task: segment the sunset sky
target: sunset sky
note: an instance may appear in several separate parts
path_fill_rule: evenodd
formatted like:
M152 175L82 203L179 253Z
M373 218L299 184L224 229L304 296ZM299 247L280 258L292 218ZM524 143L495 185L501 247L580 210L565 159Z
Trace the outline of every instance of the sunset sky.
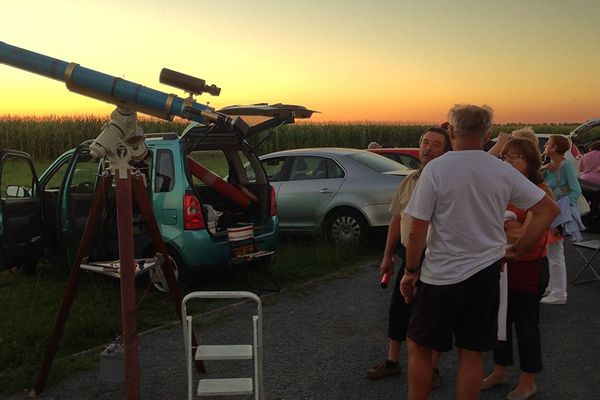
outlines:
M488 104L494 108L496 122L578 122L600 117L600 8L596 0L481 1L331 0L276 1L258 0L178 0L143 0L17 1L0 0L0 41L181 96L184 92L158 83L160 68L166 67L202 78L223 88L220 97L200 96L197 100L215 107L262 102L300 104L321 112L313 121L381 121L415 123L436 123L444 120L448 108L455 103ZM69 92L62 83L0 64L0 115L94 114L108 116L113 106Z

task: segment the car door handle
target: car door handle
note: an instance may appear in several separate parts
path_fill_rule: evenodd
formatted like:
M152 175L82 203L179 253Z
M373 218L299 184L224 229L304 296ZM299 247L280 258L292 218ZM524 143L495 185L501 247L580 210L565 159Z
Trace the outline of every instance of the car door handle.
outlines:
M320 193L325 194L329 194L333 192L327 188L324 188L320 190Z

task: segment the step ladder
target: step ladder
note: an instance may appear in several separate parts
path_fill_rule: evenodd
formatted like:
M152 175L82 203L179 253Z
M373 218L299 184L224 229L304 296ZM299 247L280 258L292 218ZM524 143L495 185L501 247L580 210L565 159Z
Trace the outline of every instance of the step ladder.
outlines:
M186 357L188 381L188 400L193 400L193 387L192 366L193 360L253 360L254 377L210 379L199 379L196 396L245 395L254 395L255 400L264 400L262 377L263 373L262 340L262 306L260 298L254 293L242 291L197 291L188 294L183 299L181 305L183 320L183 329ZM198 345L195 349L192 345L192 315L188 315L186 306L187 302L193 299L238 299L236 298L253 300L256 304L256 314L252 316L253 324L253 343L237 345Z

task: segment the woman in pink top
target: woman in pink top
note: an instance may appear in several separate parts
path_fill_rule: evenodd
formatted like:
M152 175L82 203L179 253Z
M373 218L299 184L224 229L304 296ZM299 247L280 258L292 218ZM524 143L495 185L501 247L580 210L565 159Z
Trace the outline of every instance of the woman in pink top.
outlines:
M598 140L593 142L590 146L590 151L584 154L582 158L579 163L579 171L581 171L580 179L584 180L597 185L600 185L600 140Z

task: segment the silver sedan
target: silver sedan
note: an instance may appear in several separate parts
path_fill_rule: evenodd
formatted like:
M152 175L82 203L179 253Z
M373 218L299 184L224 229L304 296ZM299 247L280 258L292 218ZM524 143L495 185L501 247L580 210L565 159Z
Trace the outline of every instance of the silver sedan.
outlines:
M412 171L406 167L385 157L363 150L344 148L313 148L281 151L261 156L260 160L276 193L277 207L281 232L295 232L302 231L323 233L336 243L358 244L365 239L369 228L374 227L387 226L390 219L389 204L399 184L405 176Z

